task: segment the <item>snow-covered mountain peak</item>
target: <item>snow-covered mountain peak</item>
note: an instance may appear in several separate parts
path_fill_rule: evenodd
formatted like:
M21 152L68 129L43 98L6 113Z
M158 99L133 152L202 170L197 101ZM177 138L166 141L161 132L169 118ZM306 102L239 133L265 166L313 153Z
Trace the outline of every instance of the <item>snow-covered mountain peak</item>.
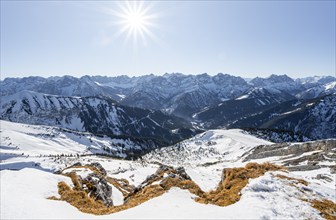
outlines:
M310 76L312 77L309 77L299 78L295 80L303 84L325 84L336 80L336 78L332 76Z
M256 87L263 87L273 91L274 92L278 91L282 92L286 92L292 95L294 95L303 90L303 89L302 85L298 82L295 81L291 78L286 75L274 75L274 74L266 78L260 78L258 77L251 80L250 83L251 84Z
M183 137L187 137L195 132L190 123L180 118L164 114L160 111L146 110L123 106L116 104L113 100L108 97L69 97L44 94L28 91L21 91L21 92L1 98L0 115L1 119L30 124L59 126L59 127L82 131L88 131L94 133L114 135L124 135L141 137L156 138L167 142L179 140ZM171 130L183 130L174 134Z
M286 84L284 83L290 84L294 83L294 80L288 76L286 75L277 75L273 74L268 77L264 78L256 77L249 82L256 86L262 87L263 86L267 86L271 84Z
M325 84L322 84L318 83L317 85L306 90L297 94L296 97L302 99L310 99L319 97L335 93L336 91L336 78L335 81L329 82Z
M325 86L325 90L334 90L336 87L336 79L335 81L325 84L324 88Z
M301 93L307 90L308 97L317 97L321 93L315 94L324 88L314 88L317 86L321 86L334 81L330 81L334 77L313 77L313 79L301 80L297 79L295 81L286 75L272 75L266 78L262 78L258 77L253 79L248 83L243 78L226 74L219 73L213 76L206 73L197 75L187 75L180 73L167 73L162 76L157 76L152 74L141 76L135 76L131 77L123 75L111 77L103 76L84 76L80 78L69 76L44 78L40 77L28 77L20 79L6 79L0 82L2 96L9 95L24 90L28 90L46 94L66 96L102 96L109 97L124 105L141 108L161 110L182 117L191 118L196 113L207 107L211 108L220 104L225 100L233 100L245 95L250 92L248 95L257 98L257 96L279 96L281 101L293 99L295 96L299 98L307 96ZM265 94L266 89L270 94ZM307 83L305 82L319 82L317 83ZM327 92L320 95L329 94Z

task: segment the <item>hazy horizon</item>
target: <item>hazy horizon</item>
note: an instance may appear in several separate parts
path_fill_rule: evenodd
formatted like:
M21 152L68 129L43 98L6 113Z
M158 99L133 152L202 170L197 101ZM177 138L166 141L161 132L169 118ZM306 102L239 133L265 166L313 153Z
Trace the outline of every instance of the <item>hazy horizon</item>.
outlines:
M264 76L258 76L258 75L251 77L246 77L228 73L217 73L215 74L203 73L187 74L183 73L175 72L173 73L169 73L159 74L151 73L140 75L129 75L125 74L113 75L95 74L75 75L66 74L64 75L52 75L48 76L38 75L18 76L13 76L15 77L10 76L5 78L1 77L1 81L2 81L8 78L16 78L37 77L48 78L69 76L77 78L81 78L86 76L93 77L101 76L102 77L117 77L126 76L130 78L137 77L142 77L151 75L158 76L163 76L166 74L181 74L187 76L196 76L204 74L206 74L212 77L217 75L220 74L225 74L236 77L240 77L246 80L257 78L257 77L262 78L268 78L273 75L278 75L276 76L285 75L295 80L296 79L311 77L335 77L336 79L336 76L328 75L314 75L299 77L293 77L287 74L271 74Z
M266 77L272 74L280 75L285 74L293 78L299 78L311 76L336 76L335 1L255 1L251 2L241 1L196 1L174 2L153 1L147 2L101 1L97 2L85 1L1 1L1 80L10 77L24 77L34 75L44 77L70 75L77 77L88 75L116 76L120 75L137 76L149 74L162 75L167 72L178 72L186 74L201 74L207 72L210 76L221 72L245 78Z

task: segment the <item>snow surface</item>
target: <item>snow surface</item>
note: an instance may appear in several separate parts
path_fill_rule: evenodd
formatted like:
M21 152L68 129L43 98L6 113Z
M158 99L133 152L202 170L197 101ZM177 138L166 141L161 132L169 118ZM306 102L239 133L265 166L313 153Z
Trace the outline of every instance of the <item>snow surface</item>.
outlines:
M126 155L122 151L121 146L126 146L127 149L134 148L138 148L139 146L128 139L123 139L104 137L98 137L86 132L77 132L50 126L28 125L0 120L1 142L0 150L1 149L0 154L1 158L11 156L16 157L24 155L27 156L41 156L67 154L77 154L112 153L116 156L123 157Z
M211 205L201 204L194 201L195 196L188 191L177 188L173 188L161 196L150 200L136 207L120 212L108 215L99 216L83 213L64 201L48 200L50 196L58 197L57 186L58 182L63 181L72 186L70 178L65 176L54 174L53 171L61 170L77 162L84 164L99 162L106 170L108 175L114 178L125 179L135 186L139 185L159 168L158 162L173 166L183 166L192 179L206 192L216 188L221 178L223 168L245 166L244 155L259 145L272 143L247 134L238 129L228 130L210 130L176 145L155 151L145 156L142 160L130 161L90 155L77 157L39 156L41 154L57 154L66 152L71 154L87 152L88 146L99 149L103 146L111 145L110 139L95 137L89 134L82 133L74 134L51 127L25 125L16 123L1 121L1 141L0 152L1 158L0 165L1 195L0 199L1 219L322 219L317 210L313 209L310 204L300 199L327 199L336 202L335 189L335 175L330 174L330 168L322 168L317 170L285 173L281 172L270 172L256 179L250 179L248 184L242 191L242 198L236 203L226 207ZM115 205L121 205L124 201L122 193L112 185L112 198ZM280 174L309 181L309 185L295 184L289 180L276 178L276 174ZM84 178L92 171L84 168L68 168L64 172L75 171ZM282 157L270 157L254 161L261 162L269 161L279 163ZM315 177L320 174L332 178L331 182Z
M237 129L226 130L222 129L216 130L209 130L190 139L183 141L177 145L157 150L152 153L147 154L144 158L149 161L155 161L167 164L178 166L190 165L192 167L196 167L202 164L221 161L234 162L238 161L244 153L259 145L263 145L272 144L272 142L266 141L245 133L243 130Z
M308 203L299 199L302 197L312 196L310 193L306 194L301 192L299 188L288 185L285 180L276 179L273 174L269 173L264 176L251 180L247 186L242 190L242 197L240 201L230 206L224 207L196 203L193 199L195 195L189 193L188 191L177 188L173 188L168 192L161 196L150 200L136 207L120 212L103 216L96 216L79 212L77 209L62 201L49 200L45 198L53 195L57 195L57 182L62 181L69 182L69 178L38 170L26 168L20 171L12 171L6 170L0 171L1 179L1 219L82 219L167 219L249 219L322 219L316 210L311 207ZM330 195L330 189L321 192ZM118 195L114 200L118 205ZM310 188L314 193L315 188Z

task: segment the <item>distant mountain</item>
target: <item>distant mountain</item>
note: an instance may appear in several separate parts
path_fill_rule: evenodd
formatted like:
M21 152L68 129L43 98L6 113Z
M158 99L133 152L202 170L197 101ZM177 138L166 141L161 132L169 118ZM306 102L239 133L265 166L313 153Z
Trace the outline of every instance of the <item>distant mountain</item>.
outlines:
M185 75L176 73L174 74L166 74L162 76L153 77L147 80L143 83L139 83L133 88L132 93L128 94L121 102L122 104L144 108L151 108L164 110L179 116L188 117L205 107L215 105L219 103L223 100L235 98L250 88L246 81L240 77L236 77L225 74L218 74L215 76L209 76L208 74L194 75Z
M8 78L0 82L2 88L1 95L9 95L23 90L27 90L49 94L67 96L94 96L101 95L110 97L124 105L149 109L163 110L169 113L172 113L179 116L188 117L205 107L217 104L223 100L235 98L243 93L251 87L243 78L233 76L226 74L218 74L214 77L207 74L195 75L185 75L178 73L174 73L161 76L149 75L137 77L120 76L116 77L88 76L77 78L68 76L44 78L40 77L28 77L19 79L13 78Z
M220 120L228 120L227 125L233 121L256 113L281 102L297 98L300 99L308 99L315 98L330 94L335 91L336 78L331 76L323 77L309 77L295 80L285 75L274 75L264 78L257 77L246 81L242 78L220 73L212 77L206 73L198 75L186 75L179 73L172 73L158 76L152 74L137 77L119 76L114 77L100 76L85 76L78 78L68 76L44 78L40 77L10 78L0 81L1 91L1 96L7 96L25 90L61 96L76 96L80 97L91 96L99 96L108 97L123 105L128 106L146 109L159 110L189 120L193 120L192 116L196 114L202 118L200 113L208 109L216 109L220 105L220 110L211 110L213 113L218 112L231 112L230 108L246 108L246 106L255 106L252 108L239 110L234 117L224 115ZM212 120L219 124L223 123L218 122L219 116L213 114ZM247 101L242 99L252 99Z
M296 98L285 92L277 91L274 94L274 90L270 91L264 88L253 88L248 91L236 99L230 100L225 101L214 107L206 109L194 115L194 119L200 121L205 128L212 128L227 127L236 121L245 118L249 117L262 112L275 106L278 104L286 101L295 99Z
M167 143L173 143L191 136L197 132L190 123L180 118L162 113L161 111L147 110L119 105L111 99L106 97L70 97L50 95L28 91L21 91L21 92L1 98L1 119L16 122L39 125L49 125L81 131L86 131L97 134L103 134L119 136L130 136L142 138L152 138L160 140Z
M98 95L111 97L113 99L119 99L118 92L114 89L110 87L101 86L95 82L88 76L84 76L80 78L69 76L64 76L62 77L51 77L47 78L37 77L11 78L7 78L0 82L1 90L1 95L9 95L25 90L48 94L64 96L94 96Z
M306 90L297 94L296 97L300 99L311 99L327 95L331 94L336 92L336 81L332 81L325 84L322 84L318 83L317 85Z
M251 84L255 87L260 87L265 88L272 91L273 92L277 92L281 93L282 92L286 92L292 95L294 95L303 90L304 90L303 84L291 78L286 75L274 75L274 74L269 77L265 78L261 78L257 77L251 80L250 83Z
M299 78L295 80L295 81L301 84L306 88L308 89L308 88L320 85L322 85L330 83L336 81L336 78L332 76L311 76L313 77L309 77Z
M310 141L310 139L305 136L301 134L296 133L292 131L275 129L271 129L253 128L244 128L245 132L252 135L262 139L276 143L291 142L301 142Z
M245 127L254 128L266 128L286 130L301 134L311 139L336 138L336 93L326 96L304 101L298 101L294 100L281 103L267 110L252 116L240 119L231 124L228 128L241 128Z

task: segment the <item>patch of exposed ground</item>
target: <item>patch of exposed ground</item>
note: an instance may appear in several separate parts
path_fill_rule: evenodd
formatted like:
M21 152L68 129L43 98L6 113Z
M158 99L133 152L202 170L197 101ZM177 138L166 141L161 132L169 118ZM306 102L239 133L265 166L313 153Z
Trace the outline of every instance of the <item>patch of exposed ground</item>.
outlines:
M263 175L267 172L280 170L284 171L283 167L268 163L259 164L255 163L248 163L245 167L237 168L227 168L223 169L222 177L216 189L209 192L204 192L190 177L185 171L183 167L175 168L169 166L161 165L155 173L147 177L140 185L136 187L132 185L125 179L118 179L107 176L105 170L100 164L94 163L95 164L84 165L78 164L69 168L80 168L90 169L93 173L84 178L76 174L74 170L70 172L64 172L68 169L64 169L62 174L71 178L74 187L71 187L64 182L60 182L58 185L59 198L53 196L48 198L54 200L62 200L67 202L74 206L82 212L99 215L109 214L125 210L139 205L153 198L160 196L173 187L176 187L187 190L196 196L195 201L204 204L211 204L221 206L227 206L235 203L239 201L241 197L241 190L248 184L249 180ZM321 216L327 219L336 219L336 204L330 200L302 199L320 212ZM107 183L111 184L121 191L124 197L124 204L115 207L111 199L112 192ZM304 180L286 176L278 173L275 177L290 181L290 185L298 188L298 184L302 184L308 187L308 182Z
M321 200L315 199L306 199L302 198L303 201L310 203L311 206L320 212L320 215L324 218L328 220L336 220L336 203L326 199ZM296 184L303 184L304 186L308 186L308 182L302 179L295 178L286 176L284 175L279 174L275 177L282 179L289 180L291 183L289 185L293 186L299 189L299 190L307 195L308 198L314 197L309 194L308 195L305 193L309 193L310 191L303 190Z
M256 178L265 174L266 172L271 171L279 170L283 169L282 167L268 163L261 164L253 163L248 163L245 167L241 168L230 168L224 169L222 174L222 178L218 186L215 190L205 193L203 197L196 198L196 202L197 201L201 203L212 204L220 206L227 206L239 201L241 195L241 191L247 184L249 179Z
M314 200L310 201L311 204L313 208L317 209L320 213L322 217L328 220L336 220L336 203L333 202L329 200L323 199L325 200Z
M227 206L239 201L241 195L240 192L247 184L250 178L256 178L264 174L269 171L280 170L282 167L268 163L261 164L253 163L249 163L245 167L239 168L227 168L223 170L222 178L216 190L205 192L192 180L182 167L176 169L172 167L163 165L153 174L147 177L145 181L137 187L130 185L127 180L107 177L106 173L97 168L89 169L94 172L94 176L97 180L91 182L83 179L74 172L63 174L69 176L73 183L74 187L70 187L64 182L58 183L58 192L61 198L51 197L49 199L58 199L66 201L77 208L82 212L100 215L114 213L134 207L143 203L153 198L160 196L173 187L184 189L197 196L195 200L200 203L211 204L222 206ZM104 196L97 200L97 195L102 194L98 190L102 180L104 180L113 185L123 193L125 203L119 206L114 206L104 200ZM87 168L93 165L76 165L75 168Z

